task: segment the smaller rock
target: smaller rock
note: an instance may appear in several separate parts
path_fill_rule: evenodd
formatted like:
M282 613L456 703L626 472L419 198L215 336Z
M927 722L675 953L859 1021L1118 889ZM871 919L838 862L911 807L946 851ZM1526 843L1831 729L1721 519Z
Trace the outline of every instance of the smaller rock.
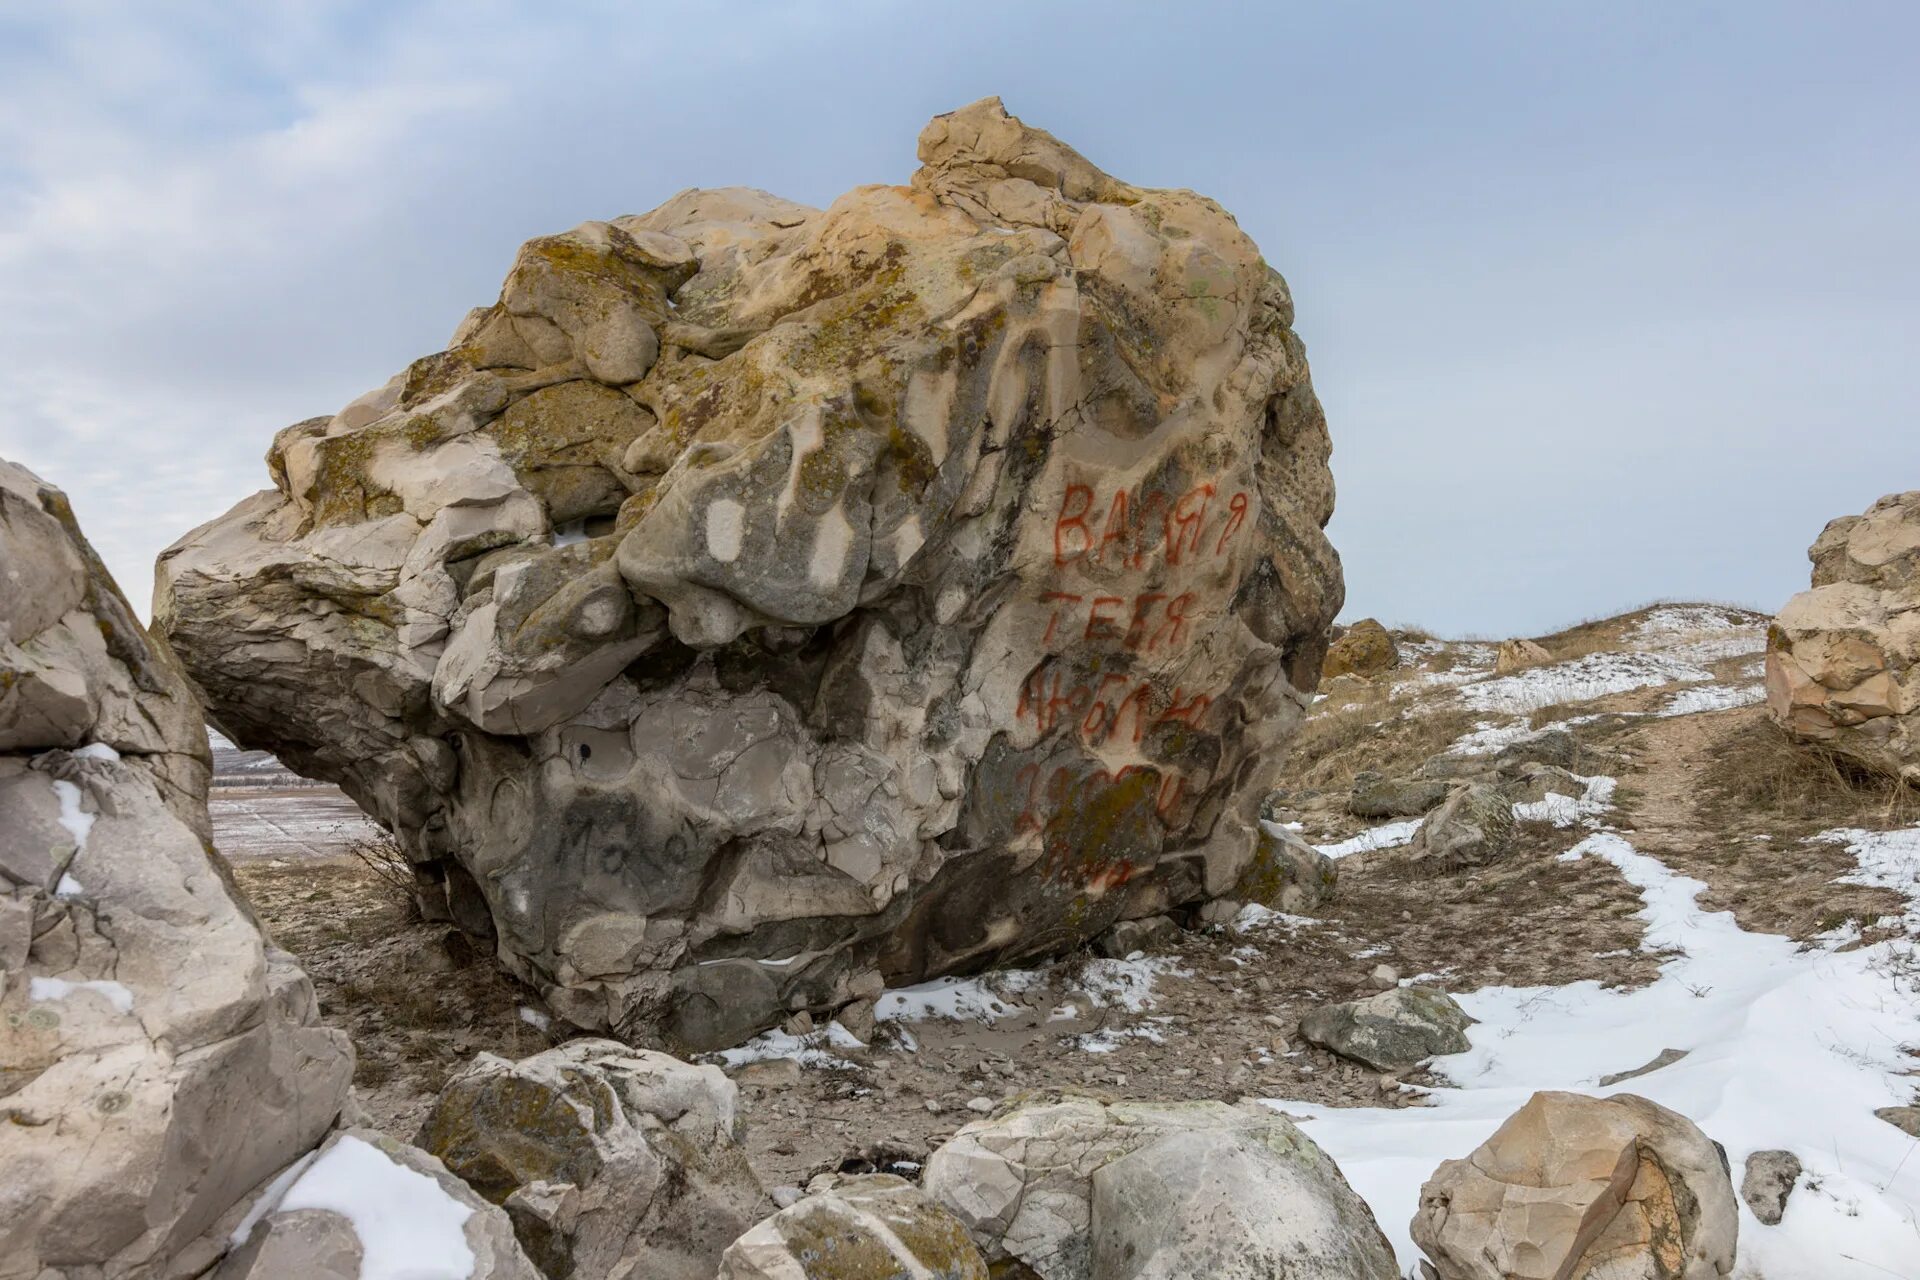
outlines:
M1225 898L1216 898L1202 905L1195 914L1195 918L1201 926L1230 924L1239 914L1245 904L1237 900Z
M1620 1072L1603 1075L1599 1081L1600 1086L1607 1087L1631 1079L1646 1075L1671 1065L1685 1058L1689 1051L1669 1048L1663 1050L1651 1060L1639 1067Z
M795 1036L805 1036L811 1034L816 1028L814 1019L809 1011L803 1010L787 1018L783 1025L783 1029L787 1034Z
M1335 861L1285 827L1262 823L1253 858L1237 883L1231 897L1289 913L1309 912L1331 898L1337 887L1338 873Z
M1445 802L1425 818L1403 856L1406 860L1443 872L1480 867L1502 858L1511 846L1516 825L1511 802L1500 789L1479 782L1457 787Z
M959 1219L903 1179L886 1173L815 1180L808 1194L744 1233L722 1255L716 1280L864 1280L868 1277L923 1276L949 1280L988 1280L988 1267Z
M1390 990L1397 987L1400 981L1399 971L1392 966L1383 963L1374 967L1369 976L1370 982L1377 988L1383 991Z
M214 1280L357 1280L366 1272L388 1276L425 1250L453 1259L464 1249L469 1280L538 1280L540 1275L518 1244L508 1214L484 1199L430 1154L370 1129L339 1128L285 1185L267 1187L273 1201L252 1206L238 1245L213 1274ZM396 1239L395 1222L406 1223L406 1240Z
M1781 1150L1756 1151L1747 1158L1740 1194L1757 1219L1765 1225L1777 1225L1783 1217L1786 1203L1802 1171L1802 1163L1792 1152Z
M1120 921L1111 927L1094 942L1094 951L1105 958L1124 959L1137 952L1163 949L1174 941L1180 933L1179 925L1169 916L1159 915L1141 919Z
M1387 778L1375 771L1363 771L1355 776L1347 808L1351 815L1367 819L1400 818L1423 815L1446 800L1451 789L1447 780L1438 778Z
M1896 1106L1877 1109L1874 1114L1879 1118L1914 1137L1920 1138L1920 1107L1912 1106Z
M737 1085L764 1089L787 1088L799 1085L802 1078L802 1067L797 1059L789 1057L779 1057L750 1062L734 1070L730 1075Z
M1323 678L1330 679L1345 675L1369 677L1382 673L1398 665L1400 656L1392 636L1381 623L1369 617L1348 627L1329 647L1322 669Z
M835 1020L847 1031L864 1044L872 1044L876 1031L876 1005L872 998L863 998L843 1007L835 1016Z
M1496 674L1508 674L1522 669L1547 663L1553 661L1553 654L1543 646L1534 641L1525 639L1512 639L1502 643L1497 651L1495 668Z
M1565 768L1528 761L1520 764L1509 773L1503 769L1502 774L1507 795L1513 802L1538 802L1553 794L1579 799L1586 795L1586 783Z
M1445 992L1433 987L1418 985L1394 988L1363 1000L1330 1005L1314 1011L1301 1022L1300 1033L1308 1041L1378 1071L1405 1071L1433 1056L1463 1052L1472 1047L1464 1031L1474 1020Z
M778 1208L783 1209L790 1207L801 1199L806 1194L801 1188L789 1185L785 1185L771 1188L769 1192L770 1199Z
M968 1101L966 1105L968 1110L980 1114L990 1114L994 1109L996 1105L993 1099L983 1096L976 1096Z

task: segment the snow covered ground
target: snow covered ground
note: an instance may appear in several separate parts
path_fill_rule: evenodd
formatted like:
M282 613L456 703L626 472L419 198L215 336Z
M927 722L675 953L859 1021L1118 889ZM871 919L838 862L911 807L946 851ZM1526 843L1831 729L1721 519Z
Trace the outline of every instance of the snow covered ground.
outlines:
M1920 1045L1920 971L1911 937L1842 952L1842 937L1808 950L1783 937L1741 930L1731 914L1703 911L1695 899L1706 886L1639 852L1621 834L1600 830L1562 857L1603 858L1643 894L1647 950L1670 955L1657 982L1638 991L1607 990L1590 981L1561 987L1489 988L1457 997L1475 1019L1469 1052L1435 1060L1433 1067L1458 1087L1431 1091L1428 1108L1326 1108L1270 1099L1268 1104L1299 1119L1373 1208L1405 1267L1419 1258L1407 1232L1422 1184L1441 1161L1466 1155L1539 1089L1639 1093L1690 1117L1727 1150L1737 1187L1747 1157L1759 1149L1791 1149L1807 1170L1778 1227L1763 1226L1742 1206L1737 1280L1878 1280L1920 1277L1920 1141L1873 1115L1876 1108L1906 1104L1914 1093L1907 1047ZM1892 833L1832 832L1862 864L1852 880L1896 889L1909 897L1909 923L1920 925L1920 827ZM1670 1048L1686 1055L1667 1066L1607 1088L1601 1077L1642 1067Z

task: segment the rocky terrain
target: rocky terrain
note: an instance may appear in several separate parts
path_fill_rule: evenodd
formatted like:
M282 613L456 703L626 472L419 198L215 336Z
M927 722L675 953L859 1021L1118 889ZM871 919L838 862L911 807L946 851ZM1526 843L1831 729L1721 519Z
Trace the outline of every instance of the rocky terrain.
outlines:
M1893 495L1819 535L1811 589L1773 618L1717 603L1660 603L1541 636L1451 640L1338 613L1327 439L1281 281L1223 211L1199 195L1131 187L986 100L929 124L911 186L859 188L821 212L751 191L686 192L658 210L534 241L450 345L341 412L283 430L268 456L274 485L164 554L154 636L137 622L51 485L0 464L0 1280L1394 1280L1845 1280L1920 1275L1920 770L1915 748L1920 493Z

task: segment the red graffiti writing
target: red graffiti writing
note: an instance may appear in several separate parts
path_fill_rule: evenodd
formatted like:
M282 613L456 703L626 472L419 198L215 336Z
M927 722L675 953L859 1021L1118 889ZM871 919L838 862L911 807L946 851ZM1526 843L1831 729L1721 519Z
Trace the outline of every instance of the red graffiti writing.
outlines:
M1151 490L1143 496L1119 489L1103 504L1092 486L1071 483L1063 492L1053 531L1055 566L1120 566L1137 573L1156 550L1162 553L1168 566L1223 555L1244 523L1250 508L1250 494L1240 490L1220 504L1218 487L1210 481L1197 484L1169 502L1165 491Z
M1198 608L1195 593L1144 592L1131 596L1092 595L1048 590L1040 594L1039 600L1053 609L1041 643L1050 652L1058 644L1104 642L1133 651L1154 652L1164 647L1178 648L1187 638Z
M1197 729L1214 698L1201 692L1183 700L1183 689L1175 687L1169 700L1151 683L1120 674L1108 674L1094 684L1073 683L1060 671L1042 665L1023 684L1015 713L1020 720L1032 720L1042 735L1065 723L1072 726L1084 742L1096 746L1106 743L1126 726L1131 731L1127 740L1138 745L1152 723L1178 722Z
M1159 774L1154 793L1154 812L1164 821L1185 794L1187 780L1181 773L1157 770L1151 765L1129 765L1113 772L1098 768L1082 773L1069 766L1060 766L1047 773L1040 764L1028 763L1016 773L1015 785L1025 802L1014 823L1014 832L1044 832L1050 820L1068 807L1083 807L1107 790L1138 774L1151 771Z

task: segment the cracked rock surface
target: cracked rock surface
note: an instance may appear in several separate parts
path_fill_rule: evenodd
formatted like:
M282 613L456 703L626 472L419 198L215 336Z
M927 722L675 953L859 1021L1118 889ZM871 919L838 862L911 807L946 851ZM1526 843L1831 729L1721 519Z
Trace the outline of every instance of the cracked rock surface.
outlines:
M1443 1163L1423 1187L1411 1235L1432 1261L1440 1280L1569 1280L1578 1276L1611 1280L1721 1280L1733 1271L1739 1214L1724 1153L1686 1117L1631 1093L1599 1098L1564 1092L1538 1092L1468 1157Z
M1324 1153L1286 1118L1263 1107L1213 1102L1104 1104L1091 1098L1067 1097L1057 1102L1030 1104L964 1127L928 1161L924 1190L966 1224L991 1265L1010 1275L1032 1275L1044 1280L1123 1280L1208 1275L1230 1280L1281 1275L1302 1280L1390 1280L1398 1274L1391 1250L1368 1208Z
M902 1178L882 1173L848 1177L822 1176L818 1189L754 1227L729 1246L720 1261L718 1280L860 1280L880 1276L914 1280L989 1280L989 1269L959 1221Z
M337 783L403 841L432 910L493 941L500 959L573 1024L687 1051L728 1045L801 1009L828 1010L892 985L1070 948L1114 924L1285 880L1264 863L1255 819L1314 684L1344 587L1323 527L1333 508L1328 439L1284 282L1222 208L1192 192L1131 187L987 99L929 123L910 185L857 187L821 211L744 188L686 191L650 213L591 223L523 246L496 304L468 315L449 345L339 412L284 429L267 456L274 484L162 555L155 615L231 737Z
M1766 675L1767 703L1774 720L1794 735L1820 744L1873 770L1920 784L1920 490L1881 497L1864 514L1832 520L1808 551L1814 566L1811 589L1790 598L1769 630Z
M320 1027L308 977L265 938L208 841L206 738L194 692L166 653L155 648L79 530L63 495L19 466L0 460L0 1278L95 1280L199 1275L226 1247L218 1225L253 1188L320 1141L346 1103L353 1056L343 1034Z

